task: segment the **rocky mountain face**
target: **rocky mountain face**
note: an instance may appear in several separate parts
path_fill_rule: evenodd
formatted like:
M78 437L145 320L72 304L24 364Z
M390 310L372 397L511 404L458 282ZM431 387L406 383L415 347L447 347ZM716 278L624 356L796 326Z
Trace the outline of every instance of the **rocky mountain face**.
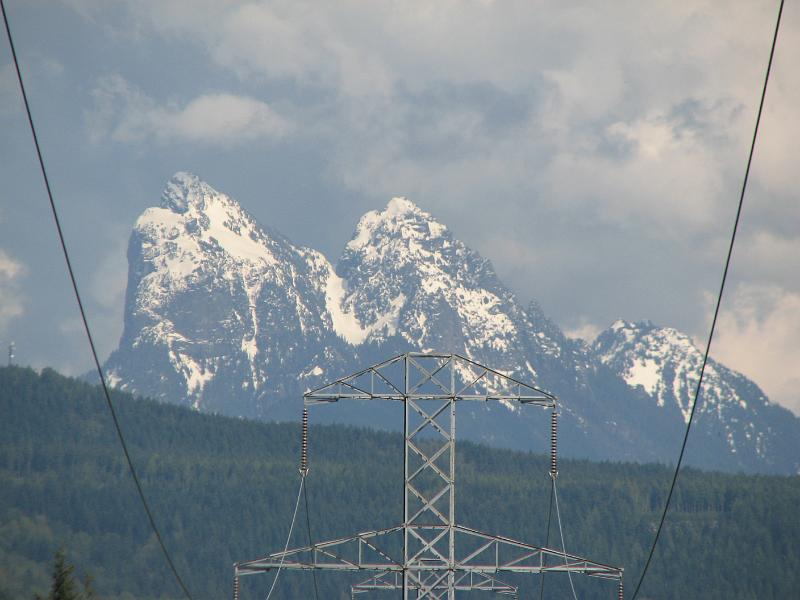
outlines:
M704 375L700 401L693 421L694 447L708 456L703 463L722 467L732 459L740 469L757 470L764 465L778 466L777 456L796 457L786 464L787 472L797 472L797 457L800 452L800 439L797 427L798 419L772 403L753 381L709 358ZM687 335L672 328L657 327L649 322L630 323L619 320L598 336L592 346L592 351L597 360L607 366L633 389L644 395L672 419L688 423L703 361L703 354Z
M169 182L163 194L160 207L147 209L135 223L128 250L129 269L124 329L119 349L112 354L106 366L109 380L120 388L209 411L248 415L264 415L264 407L274 398L294 392L298 378L313 377L320 363L336 365L335 346L341 345L331 326L331 317L325 310L329 279L337 279L328 260L320 252L296 246L279 234L263 228L233 200L190 175L180 172Z
M136 222L128 250L129 272L123 337L105 367L111 382L122 389L207 411L269 419L297 418L302 392L402 352L412 350L454 352L556 393L562 401L561 450L569 456L667 462L676 457L702 355L685 334L644 323L617 322L591 345L566 337L535 302L524 306L496 275L490 262L453 237L448 228L405 198L393 198L383 211L370 211L360 219L335 268L320 252L299 246L259 224L232 199L190 174L179 173L167 185L159 207L147 209ZM800 469L800 420L769 401L753 382L717 363L711 363L693 439L689 463L730 470L794 473ZM465 402L459 408L459 435L504 446L546 450L547 418L536 408ZM313 415L316 421L343 421L395 429L399 413L386 406L338 403Z

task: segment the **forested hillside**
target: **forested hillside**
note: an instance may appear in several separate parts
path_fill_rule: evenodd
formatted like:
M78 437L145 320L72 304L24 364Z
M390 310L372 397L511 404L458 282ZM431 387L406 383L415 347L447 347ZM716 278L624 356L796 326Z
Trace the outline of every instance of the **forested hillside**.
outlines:
M180 598L180 593L170 575L140 505L99 389L51 372L11 367L0 369L0 598L24 599L47 590L53 552L62 545L79 573L91 572L100 598ZM271 424L214 416L118 394L114 398L146 493L178 567L196 599L230 597L232 564L283 548L298 485L299 427L293 424ZM641 598L792 598L800 596L800 477L750 476L688 471L681 475L674 505ZM567 550L602 562L625 566L630 595L662 507L671 472L664 466L562 461L559 487ZM398 523L401 519L402 460L400 435L339 426L312 427L309 490L313 536L321 540ZM546 457L461 443L459 447L457 510L461 523L538 544L543 544L549 486ZM274 598L312 598L309 574L282 574ZM614 598L616 590L611 583L575 578L579 598ZM346 574L319 578L324 600L350 597ZM271 574L245 579L242 598L264 598L271 582ZM555 575L547 577L545 598L564 598L566 580ZM538 588L539 580L506 578L522 584L527 599ZM292 544L306 544L305 527L298 527Z

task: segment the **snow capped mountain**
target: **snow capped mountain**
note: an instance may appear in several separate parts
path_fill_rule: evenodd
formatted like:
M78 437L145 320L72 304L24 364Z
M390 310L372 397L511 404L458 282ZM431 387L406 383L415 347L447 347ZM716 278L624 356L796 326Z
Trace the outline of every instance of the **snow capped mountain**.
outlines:
M405 198L393 198L383 212L372 211L362 217L337 266L337 273L346 280L348 291L342 303L359 319L372 341L383 341L398 334L409 347L424 349L449 349L479 360L483 355L508 356L522 351L522 339L516 325L523 315L513 296L499 281L489 262L454 238L447 228ZM506 359L498 368L518 368ZM354 342L360 339L357 334L349 339Z
M703 361L703 353L687 335L672 328L658 327L649 322L630 323L618 320L608 329L600 334L592 346L596 358L621 377L630 387L645 393L657 406L667 411L677 411L684 423L688 423ZM775 445L779 447L789 440L781 439L782 422L791 422L795 419L783 409L771 403L760 389L745 377L710 359L706 366L701 394L695 418L697 429L713 430L718 440L724 442L730 456L743 468L752 468L752 461L773 462ZM786 464L790 472L797 472L800 467L800 453L795 440L794 464Z
M640 387L662 407L668 402L678 407L685 422L689 420L692 400L699 377L703 356L688 336L672 328L657 328L651 322L628 323L619 319L596 339L593 348L597 357L616 372L632 387ZM710 360L704 376L704 393L706 405L725 403L731 400L742 404L746 409L746 402L737 395L734 388L723 378L718 365Z
M533 304L526 310L498 278L490 262L455 238L446 226L405 198L392 198L384 211L370 211L361 218L337 265L337 273L344 279L348 292L343 295L341 306L349 310L363 327L342 337L355 344L365 339L384 344L396 335L401 348L455 352L527 380L537 380L539 374L530 361L533 356L541 369L563 369L577 346L565 338L558 328ZM574 370L575 364L569 364L567 371ZM475 374L463 373L465 379Z
M120 345L107 362L108 377L120 387L164 398L179 398L197 408L226 411L239 403L250 412L260 413L272 394L286 386L285 373L320 375L317 357L330 351L330 317L324 310L329 278L336 278L331 265L320 252L292 245L287 239L258 225L236 202L188 173L177 173L167 185L159 207L149 208L136 221L128 249L129 271L124 330ZM236 402L245 393L253 398Z
M591 346L568 338L534 301L525 307L498 278L490 262L455 238L448 228L406 198L392 198L383 210L367 212L359 221L335 268L317 251L299 246L261 225L234 200L188 173L177 173L167 185L159 206L147 209L134 225L128 251L129 271L124 330L120 344L105 365L111 383L123 389L204 410L264 418L296 417L297 401L305 390L410 349L456 352L556 393L561 398L561 447L570 455L642 461L674 459L698 367L698 351L683 333L646 324L616 323ZM708 371L708 399L697 424L704 451L695 455L694 464L730 469L797 472L799 449L790 441L800 435L800 421L770 403L752 382L714 362ZM546 450L547 428L539 413L494 403L463 403L459 425L462 436L507 446ZM335 411L319 412L318 419L393 427L389 413L340 404Z

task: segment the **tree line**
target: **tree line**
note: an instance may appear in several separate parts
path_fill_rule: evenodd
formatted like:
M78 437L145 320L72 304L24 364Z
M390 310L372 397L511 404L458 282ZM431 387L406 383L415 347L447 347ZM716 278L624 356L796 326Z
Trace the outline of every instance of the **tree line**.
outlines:
M64 547L77 572L93 574L88 588L77 580L73 591L87 598L156 600L181 597L139 503L99 389L53 371L0 367L0 598L31 598L52 593L54 553ZM299 424L258 422L204 414L115 392L114 398L144 489L178 570L197 599L231 597L232 564L282 549L298 490ZM687 598L754 599L798 597L800 589L800 478L727 474L690 470L682 473L664 533L640 598ZM625 567L628 590L641 569L663 505L671 471L667 466L560 460L559 493L567 551L601 562ZM313 426L313 409L308 487L312 536L316 541L398 524L402 517L402 435L346 426ZM548 457L458 442L457 516L466 525L540 545L545 543L549 494ZM313 598L308 573L282 573L274 598ZM321 596L326 599L349 598L350 577L338 573L319 576ZM614 598L616 589L607 583L576 577L575 584L580 598ZM263 597L272 581L270 573L242 580L242 599ZM545 598L563 598L570 584L554 574L547 577ZM526 597L538 597L538 578L511 577ZM307 544L306 526L296 528L292 546ZM549 546L561 546L554 533Z

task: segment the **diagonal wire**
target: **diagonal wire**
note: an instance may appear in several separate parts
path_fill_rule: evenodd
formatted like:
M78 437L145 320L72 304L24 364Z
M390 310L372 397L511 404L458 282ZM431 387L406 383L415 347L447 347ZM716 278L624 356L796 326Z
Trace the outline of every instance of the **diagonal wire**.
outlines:
M131 475L151 528L156 537L168 565L185 596L192 600L192 596L181 578L167 549L146 498L139 478L131 458L121 427L100 363L83 304L81 298L60 222L46 170L18 60L5 7L4 0L0 0L0 6L22 96L37 155L59 239L75 298L77 302L86 335L90 346L93 359L101 382L104 395Z
M562 548L565 564L566 567L568 562L567 556L561 519L558 498L555 478L553 478L553 496L555 503L556 513ZM567 572L573 599L577 600L577 597L571 574L571 570L567 569Z
M551 477L551 485L548 515L546 534L545 548L549 547L551 524L553 508L553 501L555 480ZM544 586L545 572L542 572L540 579L540 592L539 599L543 600L544 594ZM546 566L547 555L543 555L543 564Z
M733 229L715 309L698 381L696 387L690 415L686 428L680 452L659 525L650 549L648 557L632 597L635 600L638 594L652 560L669 508L684 455L695 412L699 401L704 374L708 359L731 261L734 245L742 211L744 198L747 186L765 99L777 41L785 0L781 0L777 17L756 120L746 168Z
M301 474L301 476L296 503L294 509L293 515L288 534L283 553L277 570L271 586L265 600L270 600L283 567L295 525L298 511L300 504L301 496L305 488L305 475Z
M309 506L307 488L307 482L303 489L305 504L305 509L307 530L309 546L313 548L314 544L312 538L309 511ZM319 600L319 594L316 570L312 568L312 573L315 597L316 600Z

